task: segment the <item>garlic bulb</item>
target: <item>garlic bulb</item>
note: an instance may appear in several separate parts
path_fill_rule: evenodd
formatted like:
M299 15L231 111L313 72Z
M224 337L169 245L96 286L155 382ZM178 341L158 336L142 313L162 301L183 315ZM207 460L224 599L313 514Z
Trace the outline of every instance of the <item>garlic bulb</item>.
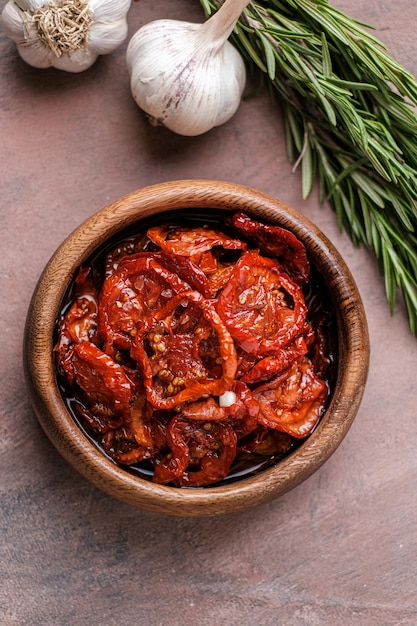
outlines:
M70 72L80 72L90 67L99 56L110 53L120 46L127 37L127 14L132 0L9 0L2 11L2 20L3 28L7 36L16 42L19 54L26 63L37 68L53 67Z
M249 4L249 0L226 0L221 8L209 19L201 24L165 19L153 21L140 28L132 37L127 47L127 61L132 95L138 105L148 116L154 125L162 125L179 134L189 136L199 135L229 120L238 109L246 81L246 71L242 57L235 47L227 40L244 8Z

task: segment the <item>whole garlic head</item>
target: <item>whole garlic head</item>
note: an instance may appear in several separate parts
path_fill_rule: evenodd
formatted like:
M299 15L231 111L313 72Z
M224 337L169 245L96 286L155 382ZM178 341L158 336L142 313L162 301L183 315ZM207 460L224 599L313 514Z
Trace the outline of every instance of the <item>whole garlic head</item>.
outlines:
M97 59L99 55L109 54L119 47L127 37L127 14L132 0L9 0L2 11L2 21L3 29L7 36L17 44L18 51L23 60L33 67L40 68L54 67L61 70L77 73L88 69Z
M238 109L246 82L246 70L242 56L227 39L249 0L226 0L219 11L203 24L198 24L166 19L154 21L140 28L132 37L127 47L127 59L132 95L138 105L148 116L154 125L162 125L179 134L187 136L196 136L228 121Z

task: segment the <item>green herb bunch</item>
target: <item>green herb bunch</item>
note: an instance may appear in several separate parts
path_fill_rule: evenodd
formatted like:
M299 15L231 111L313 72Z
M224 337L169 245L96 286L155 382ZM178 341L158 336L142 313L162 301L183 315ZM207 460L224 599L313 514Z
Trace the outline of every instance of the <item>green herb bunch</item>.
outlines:
M327 201L336 213L340 229L345 229L355 245L364 244L374 251L384 277L386 294L392 314L395 307L398 291L402 292L412 334L417 335L417 116L414 108L417 104L417 80L389 55L382 43L371 34L369 26L343 14L324 0L267 0L250 3L242 15L231 38L253 70L266 79L274 94L279 93L286 131L287 153L290 161L301 168L302 196L308 197L315 181L319 180L320 202ZM199 0L208 16L223 3L219 0Z

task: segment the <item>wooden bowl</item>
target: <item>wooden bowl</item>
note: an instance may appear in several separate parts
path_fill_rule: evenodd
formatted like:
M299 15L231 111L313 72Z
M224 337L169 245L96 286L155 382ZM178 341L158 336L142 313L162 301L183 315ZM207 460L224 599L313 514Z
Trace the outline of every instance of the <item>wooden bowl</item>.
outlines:
M24 363L27 386L35 414L48 437L64 458L85 477L103 491L131 505L152 511L181 516L211 516L236 512L267 502L289 491L316 471L336 449L348 431L357 412L365 387L369 361L369 342L363 305L355 283L344 261L329 240L306 218L274 197L240 185L208 180L187 180L162 183L135 191L100 210L85 221L61 244L46 266L33 295L26 322L24 348ZM311 263L322 277L334 312L334 322L337 347L336 374L328 407L319 424L309 437L293 452L271 467L251 476L217 486L198 488L180 488L155 484L132 474L114 463L89 440L70 414L58 387L53 354L54 330L65 295L79 267L109 241L123 231L150 223L163 213L208 215L212 212L230 212L241 210L260 220L278 224L294 233L306 245Z

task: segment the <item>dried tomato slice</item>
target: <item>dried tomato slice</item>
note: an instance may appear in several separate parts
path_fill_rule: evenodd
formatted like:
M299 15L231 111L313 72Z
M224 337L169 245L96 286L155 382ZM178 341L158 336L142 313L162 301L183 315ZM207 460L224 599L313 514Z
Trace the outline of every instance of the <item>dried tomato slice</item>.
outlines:
M231 390L236 396L235 402L229 406L224 408L225 414L232 424L237 436L238 441L245 437L256 429L258 424L259 405L252 392L245 383L236 380Z
M233 428L229 423L221 422L207 423L204 431L205 437L203 441L197 440L195 446L191 447L191 466L199 460L199 469L195 470L191 468L184 472L178 480L179 486L189 486L196 487L209 485L221 481L228 475L231 466L236 456L237 440L237 436ZM205 454L201 457L201 447L205 448Z
M182 256L169 255L168 253L160 252L155 254L155 259L170 271L176 274L189 285L191 289L198 291L205 297L211 297L211 289L206 275L203 270L199 267L189 258Z
M307 310L301 289L286 274L282 273L276 261L259 255L257 251L247 251L236 263L233 274L218 298L217 307L220 316L234 339L246 352L260 356L287 346L301 333L305 324Z
M310 267L305 246L292 232L280 227L276 225L271 225L259 222L251 218L242 212L237 212L227 220L236 230L259 248L261 252L267 256L278 259L286 272L298 283L306 283L309 279L310 271Z
M259 383L266 380L269 380L287 368L296 360L301 356L307 354L308 350L308 346L303 334L294 340L294 342L284 349L278 349L271 354L255 361L254 365L245 373L241 376L240 380L249 384Z
M164 484L173 483L180 486L199 486L212 484L226 478L236 454L236 435L231 425L225 422L211 422L190 420L181 414L171 420L167 429L167 444L170 450L168 454L156 463L153 479L154 482Z
M108 276L116 270L119 264L125 257L146 251L147 248L150 242L146 235L142 233L136 236L130 237L120 242L112 249L107 253L105 261L105 275Z
M103 434L102 443L108 454L118 462L133 463L146 458L150 458L155 451L155 435L152 417L152 407L147 403L143 389L135 389L127 372L109 356L92 343L83 342L74 346L72 361L75 381L83 392L83 403L77 411L96 432Z
M184 416L191 420L217 421L224 420L226 416L226 412L224 408L220 406L216 399L211 396L206 398L192 402L187 402L181 407L181 411Z
M87 267L79 270L75 280L75 288L74 299L69 309L61 318L58 325L58 338L54 349L57 367L61 374L67 374L71 379L73 375L71 364L72 346L82 341L88 341L97 342L97 324L98 302L98 292L91 278L91 268Z
M156 226L147 231L148 237L165 252L173 257L187 257L207 276L210 291L207 293L198 288L205 296L213 295L225 285L233 267L232 263L222 262L218 250L245 251L248 245L240 240L231 238L222 232L205 227L188 227ZM191 288L197 288L193 284Z
M154 456L155 452L154 446L148 447L143 446L138 443L132 430L127 426L122 427L105 433L101 438L101 444L108 455L115 461L122 464L129 465L140 462L146 459L150 459Z
M274 380L259 387L253 393L259 404L260 412L258 419L259 424L285 432L297 438L303 438L309 435L318 422L324 411L329 391L326 383L317 376L309 359L305 356L292 364L288 370L282 373Z
M195 424L182 416L178 415L173 417L167 426L166 439L166 443L170 452L161 459L155 458L155 466L153 478L153 482L161 484L165 484L173 482L179 479L185 471L188 466L190 457L188 443L196 429Z
M214 296L222 289L226 286L233 272L234 267L234 263L224 263L218 262L217 267L215 272L207 276L210 292Z
M204 227L184 227L162 226L156 226L147 230L148 238L163 250L171 254L189 257L193 257L210 251L215 247L220 247L230 250L246 250L247 245L240 240L231 238L221 232Z
M154 413L152 407L147 403L144 395L136 395L132 398L129 416L120 427L104 434L101 439L101 444L109 456L116 462L129 465L140 462L146 459L151 459L162 449L166 447L166 428Z
M259 426L256 430L239 443L239 452L259 455L272 458L276 461L286 455L294 446L294 438L287 433L265 427Z
M84 341L74 346L72 362L76 382L90 400L101 403L109 407L118 414L129 411L132 395L132 387L122 367L118 364L108 355L102 351L93 343Z
M186 401L195 401L206 395L220 395L229 389L233 383L237 365L236 353L233 340L217 313L213 302L204 298L198 292L190 290L177 295L164 308L156 312L145 321L136 336L130 354L139 365L143 375L148 401L156 408L170 409Z
M82 402L82 398L80 398L76 401L71 403L75 413L82 421L84 424L88 425L93 432L97 434L104 434L122 427L125 421L125 416L122 414L118 414L108 407L99 402L87 401ZM89 403L88 407L83 402Z
M163 308L177 293L190 289L189 285L176 274L165 267L158 262L158 257L151 253L139 253L122 259L116 270L105 279L100 293L98 317L98 329L105 342L105 351L111 352L113 344L122 349L129 350L133 342L133 339L144 320L156 311Z

